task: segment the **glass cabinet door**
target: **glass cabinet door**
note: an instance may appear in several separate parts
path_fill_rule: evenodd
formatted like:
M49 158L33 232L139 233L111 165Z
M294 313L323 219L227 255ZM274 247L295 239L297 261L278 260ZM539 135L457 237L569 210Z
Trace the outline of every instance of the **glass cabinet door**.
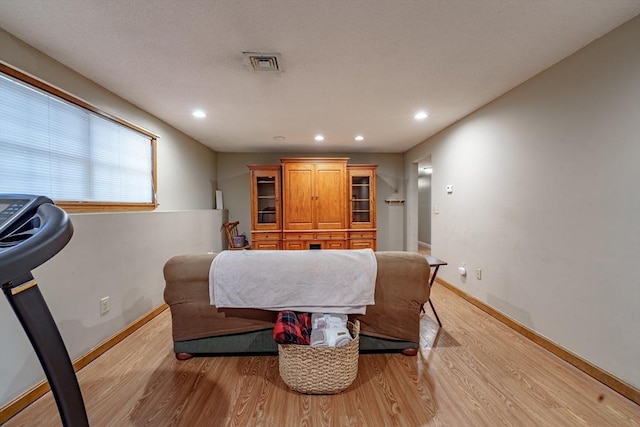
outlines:
M351 222L356 223L369 223L371 220L370 177L366 176L352 176L351 181L352 201L351 199L352 207L351 211L352 215Z
M275 174L274 176L255 176L256 181L255 183L257 195L257 224L275 224L277 221L277 207L276 186L277 182Z
M349 182L350 210L350 228L361 229L376 229L375 209L376 205L376 189L375 185L376 169L376 165L348 165Z
M251 205L252 231L272 231L281 230L281 204L280 195L281 195L280 180L281 174L279 165L248 165L250 170L251 182Z

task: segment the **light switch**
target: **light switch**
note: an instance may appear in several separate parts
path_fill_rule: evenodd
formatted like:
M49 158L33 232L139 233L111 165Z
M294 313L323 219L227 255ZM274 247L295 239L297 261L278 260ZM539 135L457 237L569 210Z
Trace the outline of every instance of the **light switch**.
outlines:
M439 209L439 205L434 205L434 212L435 214L439 214L440 213Z

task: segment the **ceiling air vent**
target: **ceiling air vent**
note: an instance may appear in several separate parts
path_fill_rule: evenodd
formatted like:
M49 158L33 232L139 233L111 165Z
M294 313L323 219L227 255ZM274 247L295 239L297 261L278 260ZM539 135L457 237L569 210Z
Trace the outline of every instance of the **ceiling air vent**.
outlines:
M247 52L243 52L246 62L253 71L278 73L282 71L282 63L279 53L267 53Z

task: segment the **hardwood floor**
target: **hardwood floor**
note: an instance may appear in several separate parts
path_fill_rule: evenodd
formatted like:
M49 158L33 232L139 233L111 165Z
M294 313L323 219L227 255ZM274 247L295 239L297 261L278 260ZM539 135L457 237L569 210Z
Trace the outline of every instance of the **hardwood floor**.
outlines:
M436 284L431 295L445 327L438 329L427 304L427 314L422 317L422 335L421 350L415 358L396 354L364 354L360 356L358 378L344 393L331 396L307 396L290 391L279 377L277 356L206 357L180 362L175 359L172 350L169 311L164 312L80 371L78 375L91 426L98 426L461 426L640 426L640 407L510 329L445 288ZM61 424L51 393L47 394L7 422L6 426L57 426Z
M431 255L431 247L426 245L419 242L418 249L418 253L425 255Z

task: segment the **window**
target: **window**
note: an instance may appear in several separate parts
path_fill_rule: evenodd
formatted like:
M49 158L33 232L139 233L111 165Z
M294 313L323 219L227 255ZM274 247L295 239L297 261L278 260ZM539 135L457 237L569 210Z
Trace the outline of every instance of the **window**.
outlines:
M68 211L127 210L149 210L156 207L155 174L155 148L156 136L145 130L102 112L78 99L0 63L0 192L46 195Z

